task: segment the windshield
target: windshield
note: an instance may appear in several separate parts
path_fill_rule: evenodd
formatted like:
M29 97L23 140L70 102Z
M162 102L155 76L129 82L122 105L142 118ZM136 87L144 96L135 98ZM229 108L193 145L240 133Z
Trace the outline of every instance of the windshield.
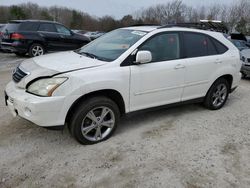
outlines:
M105 61L113 61L116 59L134 44L145 35L148 33L146 32L135 30L123 29L119 29L111 32L102 36L102 37L95 40L88 45L87 45L76 51L75 52L80 54L84 54L87 56Z

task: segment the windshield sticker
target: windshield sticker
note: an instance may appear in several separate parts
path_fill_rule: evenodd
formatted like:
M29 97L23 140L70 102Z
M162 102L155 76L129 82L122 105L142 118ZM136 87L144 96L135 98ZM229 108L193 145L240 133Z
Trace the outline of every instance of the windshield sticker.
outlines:
M132 31L131 33L136 35L143 36L147 33L146 32L138 31Z
M128 44L122 44L121 47L121 49L127 49L131 46Z

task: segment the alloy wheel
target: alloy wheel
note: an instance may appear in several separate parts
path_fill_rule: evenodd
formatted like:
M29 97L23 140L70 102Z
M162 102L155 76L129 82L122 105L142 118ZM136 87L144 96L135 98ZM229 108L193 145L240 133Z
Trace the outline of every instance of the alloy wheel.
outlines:
M34 46L32 49L32 54L35 58L35 56L39 56L44 54L44 49L40 46Z
M228 91L227 90L227 86L223 83L222 83L218 85L214 91L212 97L212 101L213 101L212 103L214 107L218 107L224 103L226 99Z
M115 117L114 113L110 108L103 106L95 108L91 110L90 110L84 118L82 122L81 129L82 134L84 137L86 139L90 141L99 141L105 139L112 131L114 127L115 123Z

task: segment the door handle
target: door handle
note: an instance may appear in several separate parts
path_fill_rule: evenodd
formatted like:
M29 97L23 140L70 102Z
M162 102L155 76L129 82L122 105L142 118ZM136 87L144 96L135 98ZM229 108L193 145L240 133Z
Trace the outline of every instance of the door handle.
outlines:
M46 36L42 33L40 32L39 32L39 35L42 37Z
M185 66L181 64L179 64L175 66L175 69L181 69L185 68Z
M214 61L216 62L214 63L218 64L221 64L222 62L222 61L218 59Z

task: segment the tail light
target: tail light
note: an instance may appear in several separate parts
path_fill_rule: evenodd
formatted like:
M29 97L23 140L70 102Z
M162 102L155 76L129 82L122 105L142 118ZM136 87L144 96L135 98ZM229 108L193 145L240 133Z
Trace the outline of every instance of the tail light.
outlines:
M3 34L2 31L1 33L0 31L0 38Z
M11 34L11 39L16 40L24 39L25 37L22 35L18 33L15 33Z

